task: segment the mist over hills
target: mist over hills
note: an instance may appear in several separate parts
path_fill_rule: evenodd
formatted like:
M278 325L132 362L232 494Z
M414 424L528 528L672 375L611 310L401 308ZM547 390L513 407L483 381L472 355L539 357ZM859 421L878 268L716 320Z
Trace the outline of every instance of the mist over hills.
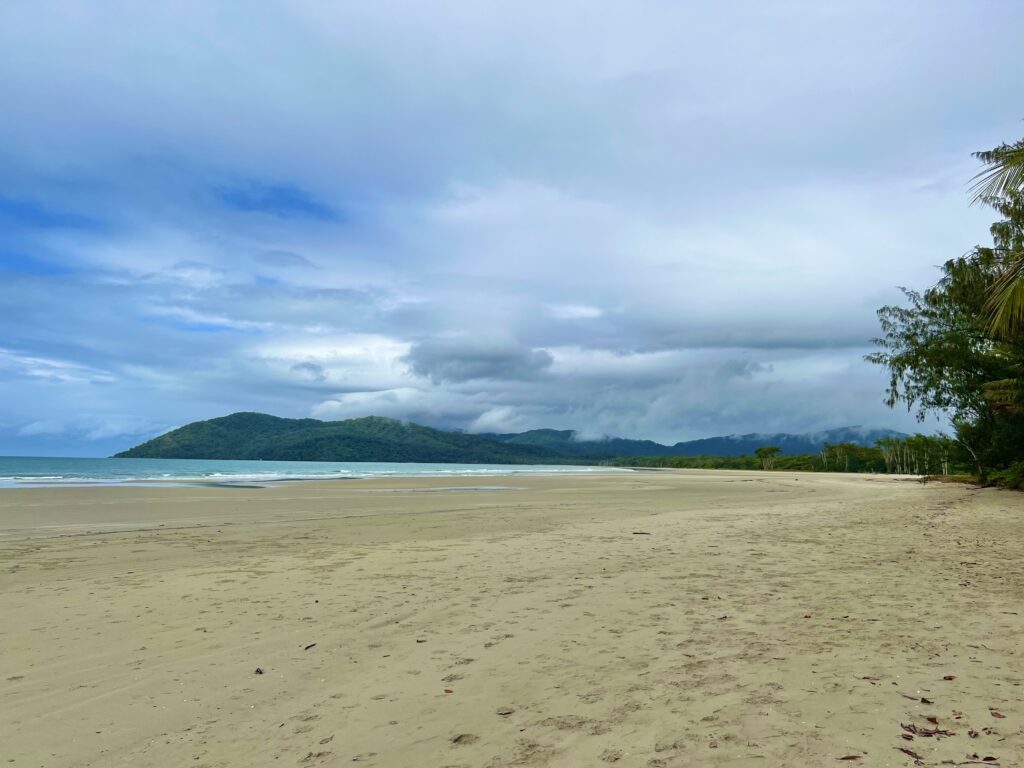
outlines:
M769 445L781 447L783 455L814 454L821 450L823 444L852 443L872 446L876 440L888 437L904 437L904 433L883 429L868 429L860 427L844 427L815 433L798 434L782 433L729 435L679 442L673 445L666 445L651 441L609 437L596 440L580 440L572 430L539 429L515 434L497 434L484 436L512 444L544 447L566 456L595 459L622 457L670 455L675 456L736 456L752 454L759 447Z
M648 456L737 456L751 453L763 445L779 446L786 455L817 453L825 443L851 442L870 446L876 439L903 435L894 431L848 427L807 434L751 434L714 437L665 445L652 441L610 437L596 440L582 440L571 430L540 429L508 434L472 434L444 431L412 423L374 416L331 422L308 419L287 419L259 413L242 412L223 417L191 423L117 454L117 458L263 459L267 460L541 464L548 463L589 463L614 458Z

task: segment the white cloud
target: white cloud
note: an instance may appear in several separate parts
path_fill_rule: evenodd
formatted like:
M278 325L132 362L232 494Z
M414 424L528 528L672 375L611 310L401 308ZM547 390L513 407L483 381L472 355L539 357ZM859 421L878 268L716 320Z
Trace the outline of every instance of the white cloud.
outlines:
M580 304L552 304L547 307L549 313L553 318L561 320L575 320L592 319L600 317L605 313L600 308L592 306Z
M29 423L22 426L17 430L17 435L22 436L55 435L65 434L68 430L62 422L54 420L44 420Z
M0 348L0 370L6 370L19 375L63 383L111 383L115 378L107 372L67 360L22 353L14 350Z
M165 425L150 420L127 416L110 415L101 417L82 417L68 421L51 419L31 422L17 428L16 434L23 437L52 436L62 436L89 441L96 441L122 437L150 436L165 429Z

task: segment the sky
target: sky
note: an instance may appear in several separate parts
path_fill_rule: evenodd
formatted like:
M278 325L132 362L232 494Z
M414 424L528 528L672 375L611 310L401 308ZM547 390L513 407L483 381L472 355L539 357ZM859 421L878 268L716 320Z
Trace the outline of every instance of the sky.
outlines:
M672 441L731 433L812 431L850 425L932 431L943 424L884 406L885 372L863 361L878 330L875 309L901 299L897 286L926 287L938 279L937 265L985 241L993 213L968 204L967 186L978 165L970 153L1021 137L1024 4L1010 0L870 2L437 1L138 2L7 0L0 13L0 455L107 455L184 423L242 410L327 419L379 415L472 432L573 429L584 439L611 435Z

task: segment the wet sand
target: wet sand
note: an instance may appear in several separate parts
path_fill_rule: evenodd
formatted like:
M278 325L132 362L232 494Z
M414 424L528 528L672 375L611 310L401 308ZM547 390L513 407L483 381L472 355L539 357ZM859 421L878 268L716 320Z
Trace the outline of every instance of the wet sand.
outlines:
M473 489L480 481L437 479L282 484L266 488L81 488L0 490L0 764L18 766L507 766L903 766L920 759L927 766L996 757L1002 767L1024 764L1024 495L871 476L679 471L592 477L518 477L487 480L505 488Z

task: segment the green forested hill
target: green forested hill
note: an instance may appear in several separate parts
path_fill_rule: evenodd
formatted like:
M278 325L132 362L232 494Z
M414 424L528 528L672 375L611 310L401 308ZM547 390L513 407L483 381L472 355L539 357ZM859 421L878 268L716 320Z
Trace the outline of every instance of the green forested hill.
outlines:
M370 417L330 422L308 419L286 419L258 413L242 412L219 418L191 423L118 454L119 458L262 459L267 460L425 462L451 463L593 463L614 458L644 456L735 456L750 454L763 445L779 446L783 455L816 453L827 443L849 443L870 444L880 438L900 435L887 431L846 428L813 435L759 434L722 437L665 445L646 440L614 438L587 441L568 430L539 429L516 434L493 434L475 435L444 431L387 418Z
M592 460L627 457L674 456L704 456L735 457L753 454L757 448L767 445L779 446L782 455L792 456L817 453L827 444L851 443L861 445L872 445L879 439L907 437L901 433L884 429L866 429L858 427L845 427L816 433L800 434L778 433L719 436L664 445L653 441L608 437L596 440L582 440L571 430L537 429L521 433L484 435L511 444L541 446L563 456Z
M572 430L535 429L523 433L483 435L513 445L542 447L563 456L592 460L600 460L614 457L660 455L670 452L674 448L647 440L638 440L619 438L605 438L598 440L586 441L578 439Z
M333 422L326 422L313 419L287 419L256 413L242 413L191 423L118 454L117 458L174 458L345 461L492 463L558 463L567 460L554 451L540 446L510 444L474 435L446 432L418 425L380 417L370 417Z

